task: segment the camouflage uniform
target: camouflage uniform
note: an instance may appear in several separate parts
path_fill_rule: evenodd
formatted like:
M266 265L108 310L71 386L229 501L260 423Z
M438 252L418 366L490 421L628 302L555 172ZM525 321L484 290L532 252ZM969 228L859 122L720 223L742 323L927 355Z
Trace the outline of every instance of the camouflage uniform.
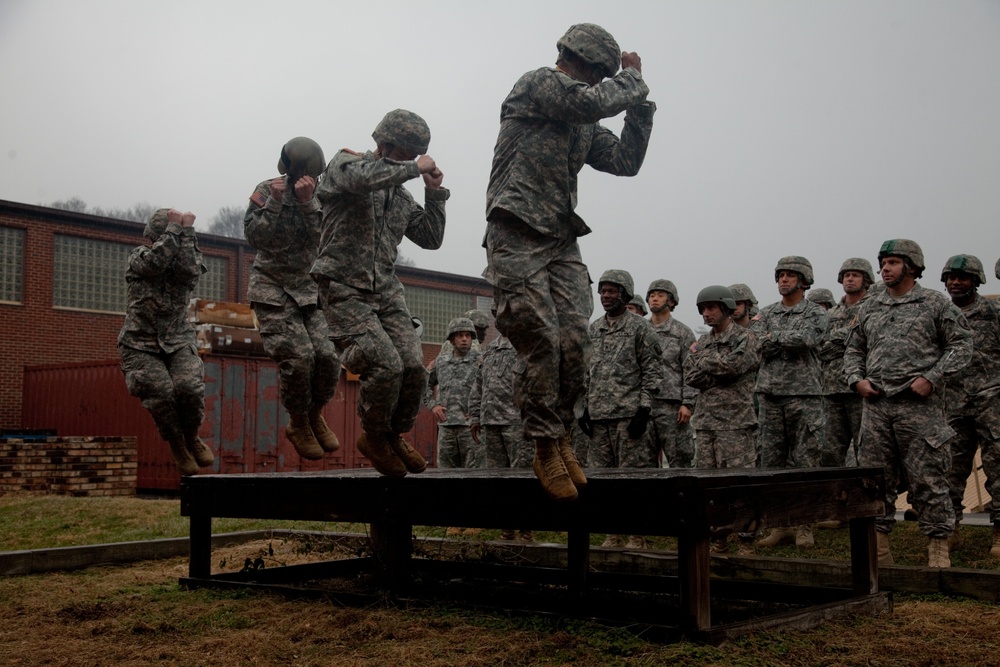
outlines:
M290 413L306 413L324 406L335 394L340 371L340 363L334 346L330 341L326 319L318 307L318 288L309 273L318 252L321 218L319 202L315 197L306 203L299 202L292 187L287 185L281 202L270 197L270 179L259 184L251 197L244 220L246 240L258 251L250 275L248 296L258 321L265 351L279 365L281 402Z
M437 468L485 468L485 448L474 442L469 429L469 396L479 366L480 352L471 348L466 354L459 356L453 351L447 355L439 354L429 375L425 403L430 410L439 405L445 408L446 420L438 423L438 439ZM436 399L434 393L435 387L437 391Z
M524 365L508 339L501 335L488 344L482 354L480 364L469 397L469 423L481 425L480 438L485 448L486 468L531 468L534 444L525 437L519 409L516 404L515 389L523 379Z
M695 339L691 329L672 316L661 324L651 324L657 335L661 349L664 372L659 392L653 397L649 436L656 451L662 453L664 467L688 468L692 466L695 448L691 424L677 424L677 411L683 405L694 411L698 391L685 382L684 362Z
M885 291L869 295L849 333L844 359L844 374L850 387L865 378L882 392L877 398L864 401L858 462L860 466L883 467L886 475L885 516L876 520L880 532L887 533L893 527L898 488L907 478L922 532L932 538L945 538L954 529L954 513L949 495L947 475L951 467L951 454L948 442L955 432L947 423L942 391L944 384L967 364L972 355L973 339L964 316L944 295L916 284L907 294L895 298ZM911 383L921 375L933 384L935 390L928 398L921 398L910 390Z
M976 447L982 446L982 463L986 478L986 491L994 500L991 504L991 521L995 526L1000 520L1000 399L1000 305L977 294L972 303L961 309L971 327L974 339L972 360L958 376L948 382L945 393L949 422L957 435L951 441L952 467L948 477L952 503L958 520L962 516L964 494L968 478L972 472Z
M187 316L187 307L191 294L201 275L207 271L197 246L195 230L175 222L166 223L165 209L154 214L146 230L156 225L166 228L154 240L152 246L139 246L129 255L126 276L128 301L125 321L118 337L121 366L130 394L139 398L152 416L162 438L169 443L178 443L196 437L204 416L204 368L197 352L195 334Z
M729 325L720 335L712 332L702 335L692 347L684 363L685 377L688 383L700 390L692 421L696 430L694 467L717 468L729 467L750 468L757 466L757 452L753 434L757 424L752 395L758 367L760 363L760 347L755 333L730 321Z
M404 236L422 248L437 249L443 241L445 224L445 202L451 193L446 189L425 189L425 209L418 205L402 184L420 174L415 161L396 162L385 158L376 160L371 151L362 155L343 149L331 160L317 188L317 196L323 208L323 226L318 257L311 270L319 285L321 303L331 334L345 367L362 377L358 410L364 431L376 435L405 433L413 428L427 381L420 343L404 299L404 291L393 270L399 244Z
M574 407L585 398L584 377L589 359L588 320L594 309L589 277L576 238L592 231L575 212L577 176L584 164L615 175L636 175L642 163L651 131L655 104L645 101L649 91L639 72L631 67L592 87L550 67L523 74L502 105L501 122L487 194L487 229L484 241L489 265L483 275L493 285L497 307L496 329L507 336L526 364L522 417L528 438L561 438L574 419ZM617 115L626 112L621 139L599 124L599 120Z
M765 307L753 320L750 329L756 333L760 343L762 359L755 388L759 401L759 426L760 466L765 468L806 467L819 467L824 442L822 369L816 351L828 327L827 312L820 306L804 298L789 309L778 302Z
M587 409L593 425L593 433L590 439L589 466L605 468L634 467L655 467L657 463L657 451L646 433L634 439L627 432L629 424L640 408L651 408L653 398L658 393L663 381L662 351L657 337L648 321L626 310L616 321L610 322L604 315L590 324L589 331L593 352L588 375Z
M844 466L848 460L857 461L857 445L859 437L862 412L862 400L860 396L852 392L846 382L843 370L844 352L850 327L863 303L864 299L853 305L848 305L843 298L838 304L828 311L829 327L826 338L819 347L818 355L823 367L823 387L825 395L824 407L827 443L823 449L821 466ZM847 455L853 441L853 455Z

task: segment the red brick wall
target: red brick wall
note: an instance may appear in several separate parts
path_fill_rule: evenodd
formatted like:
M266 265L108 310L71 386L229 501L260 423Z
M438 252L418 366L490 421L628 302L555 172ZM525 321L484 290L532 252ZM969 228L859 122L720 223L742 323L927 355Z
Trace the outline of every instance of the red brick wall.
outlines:
M98 438L72 437L68 438L49 438L45 441L27 441L19 439L0 439L0 492L13 491L44 494L51 493L79 496L111 496L134 495L136 486L137 460L136 437Z

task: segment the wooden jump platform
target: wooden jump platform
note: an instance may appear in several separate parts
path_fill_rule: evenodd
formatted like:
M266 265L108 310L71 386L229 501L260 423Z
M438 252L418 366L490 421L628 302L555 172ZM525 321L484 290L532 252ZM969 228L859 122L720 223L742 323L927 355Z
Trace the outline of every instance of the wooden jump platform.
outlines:
M510 582L546 582L542 594L516 596L521 608L545 610L544 601L562 590L564 603L552 608L560 614L615 617L614 590L674 595L673 618L646 618L644 623L678 630L677 635L714 644L752 629L814 626L822 620L852 613L878 613L891 609L889 594L879 592L874 520L883 513L884 479L880 468L818 468L814 469L588 469L589 483L576 502L560 505L547 498L530 470L436 470L395 480L368 469L329 471L195 476L181 479L181 514L190 518L190 566L183 585L250 585L251 581L313 580L320 576L355 575L362 569L375 572L391 596L422 595L417 581L428 566L447 580ZM851 545L851 588L835 588L820 580L809 586L780 586L710 579L709 541L733 533L814 523L827 520L849 521ZM250 576L211 572L211 522L214 517L369 523L373 557L276 568ZM567 532L567 568L534 572L528 566L478 567L468 562L433 562L413 557L412 526L456 526L500 529L510 528ZM591 570L589 537L592 532L677 537L678 544L676 576L608 576ZM795 610L753 616L740 622L713 623L713 601L725 598L762 603L789 602L799 605ZM499 588L482 597L504 605ZM654 605L651 614L664 613Z

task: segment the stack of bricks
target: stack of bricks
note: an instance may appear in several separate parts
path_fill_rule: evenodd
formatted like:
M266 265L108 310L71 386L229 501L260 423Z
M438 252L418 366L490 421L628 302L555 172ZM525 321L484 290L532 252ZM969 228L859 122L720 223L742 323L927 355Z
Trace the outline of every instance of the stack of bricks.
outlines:
M59 494L77 496L127 496L135 494L137 478L137 451L136 438L132 436L118 437L51 437L40 440L13 438L0 438L0 493L14 491L41 494Z

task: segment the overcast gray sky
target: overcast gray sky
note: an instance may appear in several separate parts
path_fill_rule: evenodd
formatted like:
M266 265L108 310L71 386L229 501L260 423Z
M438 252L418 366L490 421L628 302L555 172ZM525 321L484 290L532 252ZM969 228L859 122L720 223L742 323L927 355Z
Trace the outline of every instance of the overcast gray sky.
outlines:
M371 149L371 130L386 111L402 106L423 115L433 129L430 150L452 191L444 247L431 253L404 241L401 250L422 268L476 276L482 271L485 194L501 103L521 73L555 62L555 42L572 22L597 22L612 32L624 49L638 52L657 112L645 165L635 178L617 178L585 168L580 180L579 211L595 231L580 241L594 280L607 268L629 269L640 291L660 276L677 282L682 302L675 315L692 327L700 323L693 300L707 284L748 282L764 305L777 299L772 270L780 255L804 254L816 268L817 284L841 293L835 277L843 258L862 255L874 262L881 241L904 236L921 242L930 268L923 284L939 289L939 268L952 253L975 253L988 265L986 292L1000 292L993 271L1000 243L1000 2L955 0L700 0L621 3L547 0L380 2L217 0L150 2L135 0L0 0L0 198L35 205L78 196L92 206L125 209L140 201L194 211L203 229L222 206L243 206L256 183L274 175L280 145L293 136L308 135L323 145L328 159L340 148ZM605 123L617 132L621 117Z

